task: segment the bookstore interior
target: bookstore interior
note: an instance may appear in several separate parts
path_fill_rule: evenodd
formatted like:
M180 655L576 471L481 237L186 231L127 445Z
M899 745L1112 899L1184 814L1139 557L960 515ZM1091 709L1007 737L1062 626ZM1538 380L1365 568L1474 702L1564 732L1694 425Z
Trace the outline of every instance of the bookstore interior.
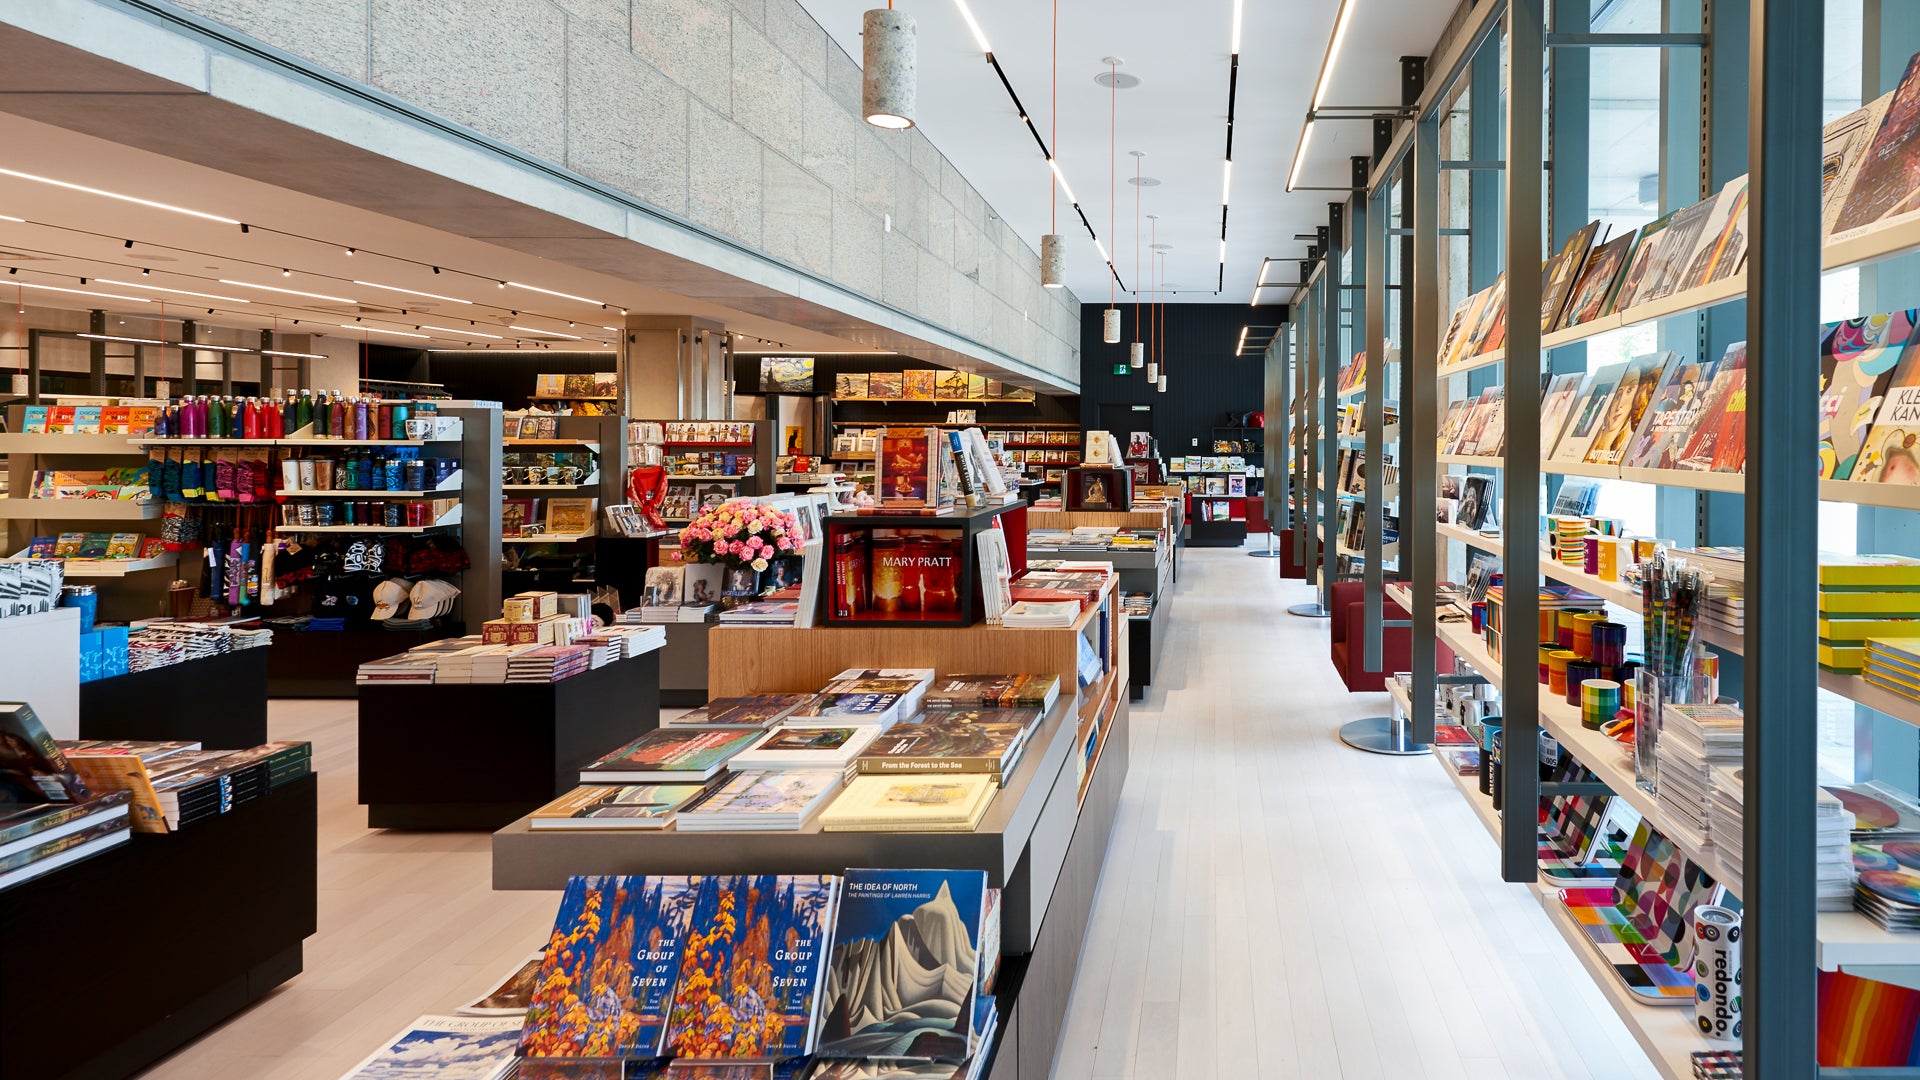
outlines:
M248 1076L356 1080L1021 1080L1191 1076L1920 1077L1920 9L1886 0L1355 0L1283 6L1208 0L1171 25L1159 4L967 0L866 10L831 0L559 4L451 32L386 11L315 13L293 0L52 0L0 10L0 663L0 1079ZM129 993L60 994L74 969Z

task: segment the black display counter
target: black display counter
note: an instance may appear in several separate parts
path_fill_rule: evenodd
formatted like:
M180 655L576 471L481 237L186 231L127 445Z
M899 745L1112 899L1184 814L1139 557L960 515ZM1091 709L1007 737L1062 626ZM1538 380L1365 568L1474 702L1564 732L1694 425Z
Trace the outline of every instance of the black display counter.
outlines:
M577 786L580 768L659 725L659 649L552 683L369 685L359 687L359 802L368 808L368 827L418 829L498 829Z
M127 739L201 742L207 750L245 749L268 742L269 647L256 647L80 684L79 736L84 739Z
M132 836L125 843L0 892L0 1076L36 1080L116 1080L133 1075L258 1000L303 970L303 940L317 928L317 780L308 775L219 816L198 821L173 834Z
M276 627L269 651L268 693L274 698L350 698L356 696L356 677L360 664L404 652L421 644L466 633L463 624L455 624L422 631L355 630L333 631L291 631Z

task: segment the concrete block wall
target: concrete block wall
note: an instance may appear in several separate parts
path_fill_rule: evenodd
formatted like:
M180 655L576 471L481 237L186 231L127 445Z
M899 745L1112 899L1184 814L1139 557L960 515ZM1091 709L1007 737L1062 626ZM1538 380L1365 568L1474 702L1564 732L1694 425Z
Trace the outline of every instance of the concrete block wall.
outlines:
M859 65L793 0L172 0L180 7L609 187L927 322L1078 384L1080 302L1068 291L1040 287L1036 238L1017 236L920 131L884 132L861 121ZM1011 152L1026 152L1009 118Z

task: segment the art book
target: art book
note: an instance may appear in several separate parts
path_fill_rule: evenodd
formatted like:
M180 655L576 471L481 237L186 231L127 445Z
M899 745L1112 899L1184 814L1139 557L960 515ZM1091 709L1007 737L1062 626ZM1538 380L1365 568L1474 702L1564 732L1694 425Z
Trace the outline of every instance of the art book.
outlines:
M816 1042L826 946L840 891L840 878L829 875L716 875L701 879L686 945L681 957L664 1048L667 1055L682 1059L776 1059L813 1053Z
M997 788L992 776L965 774L932 778L898 778L870 775L856 777L820 818L823 831L971 831L978 824Z
M952 773L982 773L1002 778L1018 758L1028 731L1022 723L984 720L957 723L944 719L897 724L867 747L856 761L857 772L885 775Z
M1835 222L1855 179L1867 147L1877 131L1894 96L1890 92L1852 112L1828 123L1823 130L1822 189L1822 241L1831 234Z
M833 396L837 399L861 399L868 397L868 376L864 373L836 374Z
M18 803L64 803L85 801L91 794L28 703L22 702L0 703L0 801Z
M1610 402L1627 368L1627 364L1613 364L1601 368L1586 377L1569 418L1566 429L1548 460L1555 463L1575 463L1584 461L1588 451L1599 432Z
M903 381L901 372L873 372L868 375L869 396L874 399L893 400L901 399L903 392Z
M1748 178L1743 175L1728 182L1712 202L1713 206L1689 264L1681 277L1678 288L1691 288L1726 279L1741 269L1745 263L1747 248Z
M578 876L568 879L519 1039L519 1053L528 1057L609 1059L656 1057L684 952L691 952L689 927L696 907L695 894L707 879L669 876Z
M1469 334L1463 353L1467 358L1491 351L1497 347L1495 339L1497 328L1499 338L1503 340L1506 299L1505 276L1504 271L1486 292L1489 298L1482 308L1479 319Z
M1678 462L1679 468L1695 471L1716 471L1716 463L1720 455L1720 443L1727 433L1727 417L1731 414L1744 419L1744 398L1746 354L1745 343L1741 342L1730 347L1715 370L1701 417ZM1740 437L1744 445L1744 429L1742 425ZM1736 408L1736 394L1740 398Z
M1659 243L1651 255L1647 273L1633 299L1634 305L1660 299L1686 287L1686 274L1714 212L1717 199L1707 199L1678 211L1668 221L1667 227L1659 236Z
M910 369L902 372L903 398L910 400L919 400L932 401L936 395L938 372L932 369Z
M1590 445L1584 460L1590 464L1617 465L1624 460L1673 355L1669 352L1635 357L1630 361L1617 389L1609 402L1598 431Z
M961 1061L971 1050L979 947L987 899L985 872L958 870L849 870L839 914L822 1014L820 1056Z
M592 828L663 829L672 823L676 811L705 790L698 784L659 784L637 785L590 784L575 788L532 813L529 827L536 829L587 829Z
M1456 312L1460 319L1458 325L1450 330L1447 348L1441 355L1441 368L1455 364L1472 355L1468 342L1478 326L1487 306L1493 301L1493 289L1486 289L1470 297L1464 303L1464 312Z
M1836 237L1897 218L1916 208L1915 195L1920 186L1920 54L1911 59L1864 154L1831 231Z
M1681 454L1691 437L1704 409L1707 392L1718 362L1677 362L1669 367L1647 410L1647 417L1624 462L1627 468L1676 469Z
M583 783L680 783L705 781L725 766L726 760L761 736L760 728L712 725L703 727L681 726L651 731L609 755L585 766L579 774Z
M490 989L457 1010L461 1015L492 1016L512 1016L518 1025L532 1005L533 994L545 956L544 951L536 951L525 957L519 965Z
M1550 261L1547 268L1541 302L1540 323L1542 335L1551 332L1558 323L1562 312L1601 227L1601 222L1595 220L1571 234L1561 250Z
M1631 231L1595 249L1586 262L1562 311L1557 329L1565 329L1592 321L1611 311L1617 285L1637 239L1637 232Z
M738 753L729 763L735 771L754 770L773 771L800 769L844 767L855 759L881 731L877 725L855 725L790 727L783 725L772 728L758 741Z
M424 1015L416 1019L348 1073L341 1080L496 1080L510 1074L515 1064L515 1043L520 1031L519 1017Z
M1553 377L1543 397L1540 412L1540 445L1542 460L1548 458L1571 414L1577 399L1583 376L1577 373L1567 373Z
M783 718L810 702L812 694L763 694L710 699L705 707L708 724L766 727Z
M1909 309L1894 313L1879 314L1828 324L1823 336L1821 353L1820 446L1822 478L1839 480L1851 479L1857 459L1893 383L1898 368L1909 348L1920 311Z
M709 789L696 801L683 808L677 826L680 831L718 831L799 830L837 789L844 775L844 768L737 772Z
M1656 261L1665 242L1665 233L1678 214L1669 214L1642 227L1627 268L1608 311L1622 312L1647 299L1658 278Z
M944 444L938 429L919 427L888 427L881 438L876 465L875 487L883 507L915 508L939 505L940 446Z

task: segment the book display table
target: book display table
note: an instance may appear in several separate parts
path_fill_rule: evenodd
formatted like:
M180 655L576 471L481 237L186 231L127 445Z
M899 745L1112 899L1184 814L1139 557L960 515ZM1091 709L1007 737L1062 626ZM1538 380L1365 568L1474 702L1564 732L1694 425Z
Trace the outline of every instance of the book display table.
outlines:
M267 742L269 646L261 646L80 684L80 738L179 741L200 741L207 750L250 748Z
M659 649L554 682L391 685L359 686L359 802L368 807L368 827L418 829L494 829L528 813L576 786L581 767L659 725Z
M276 628L273 641L267 648L269 668L269 693L271 697L344 698L357 696L356 675L360 664L405 651L425 642L464 635L466 627L456 623L433 629L417 631L359 630L327 631L290 631Z
M167 835L134 835L121 844L0 892L0 1076L56 1080L113 1080L132 1075L245 1008L303 970L303 940L317 929L317 778L309 775L223 813Z
M1170 624L1174 577L1174 557L1172 548L1164 544L1153 550L1098 551L1079 549L1057 549L1030 545L1028 552L1031 559L1069 559L1112 562L1122 591L1153 596L1154 604L1150 614L1126 616L1131 628L1129 636L1130 699L1136 701L1143 700L1147 689L1152 683L1156 658L1164 652L1165 635Z
M1049 1075L1129 759L1126 626L1110 593L1071 629L824 627L808 629L716 627L711 634L713 695L812 690L844 668L934 666L950 671L1041 671L1059 663L1069 686L1080 635L1105 636L1112 649L1107 673L1076 694L1064 689L974 832L822 832L817 821L793 832L534 831L524 816L493 835L495 889L559 889L575 874L840 873L849 867L981 869L1002 889L1002 970L996 990L1002 1025L985 1075L995 1080L1041 1080Z

